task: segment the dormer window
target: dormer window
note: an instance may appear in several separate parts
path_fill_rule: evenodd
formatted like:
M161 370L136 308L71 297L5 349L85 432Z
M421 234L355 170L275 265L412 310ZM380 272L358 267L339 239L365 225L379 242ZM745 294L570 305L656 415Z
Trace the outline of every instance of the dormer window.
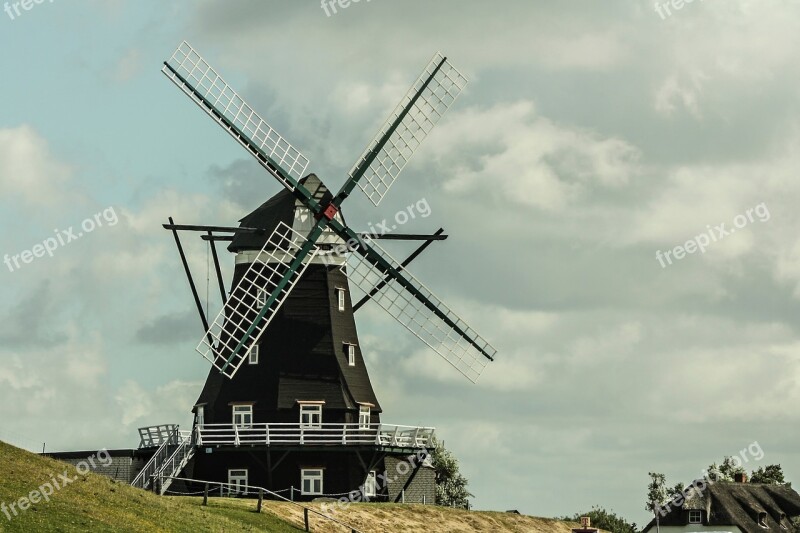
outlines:
M688 520L689 524L701 524L702 522L702 512L697 510L690 510Z
M759 512L758 515L758 524L759 526L764 528L768 528L767 521L767 513L765 512Z

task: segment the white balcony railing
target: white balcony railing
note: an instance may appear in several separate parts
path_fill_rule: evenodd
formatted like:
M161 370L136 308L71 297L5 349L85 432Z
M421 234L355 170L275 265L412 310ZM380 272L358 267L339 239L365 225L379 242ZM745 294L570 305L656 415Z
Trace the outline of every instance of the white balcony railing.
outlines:
M430 447L435 428L390 425L384 424L371 424L365 427L359 424L325 423L312 427L304 426L298 423L265 423L240 426L229 424L206 424L196 427L196 446L214 445L252 446L261 445L305 445L309 446L352 445L368 445L420 449Z

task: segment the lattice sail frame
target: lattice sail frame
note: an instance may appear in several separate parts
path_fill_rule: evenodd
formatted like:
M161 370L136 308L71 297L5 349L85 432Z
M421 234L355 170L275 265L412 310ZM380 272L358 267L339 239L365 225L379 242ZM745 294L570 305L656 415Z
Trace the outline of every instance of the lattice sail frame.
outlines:
M315 245L303 261L300 267L292 273L287 284L280 290L277 297L261 320L256 322L260 311L259 300L267 301L276 290L279 283L289 272L289 266L307 240L282 221L276 228L230 295L226 303L197 347L197 351L225 376L232 378L249 356L251 351L291 291L319 250ZM242 342L246 342L237 352L232 353Z
M304 177L310 160L280 135L249 106L185 40L173 54L167 63L184 78L186 84L164 65L162 72L207 113L214 119L266 167L266 163L258 152L253 150L241 137L239 132L243 133L269 158L292 178L298 180ZM270 172L290 190L294 188L294 184L286 180L278 173L267 167ZM198 93L215 108L212 110L198 97ZM238 131L224 123L220 116L225 117Z
M421 143L466 86L468 79L449 63L441 53L437 53L426 67L381 128L362 155L350 171L351 178L374 150L380 141L400 116L405 108L421 90L427 80L440 64L444 62L429 84L374 159L358 184L359 187L375 206L379 204Z
M493 360L496 356L497 350L480 336L435 295L374 241L369 241L369 246L391 264L428 299L467 335L474 343L467 340L408 291L394 278L388 278L374 265L378 264L359 253L350 253L347 260L346 271L350 284L367 294L385 280L387 284L375 293L371 298L402 325L436 352L460 372L475 383L490 360L473 345L479 345Z

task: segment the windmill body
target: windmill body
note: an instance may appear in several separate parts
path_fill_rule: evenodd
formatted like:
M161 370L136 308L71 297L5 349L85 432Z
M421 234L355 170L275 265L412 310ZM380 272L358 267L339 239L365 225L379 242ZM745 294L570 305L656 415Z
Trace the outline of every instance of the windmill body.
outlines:
M248 484L275 490L296 489L295 499L347 494L369 483L370 472L383 473L387 456L398 461L426 444L433 430L414 427L417 435L413 443L391 443L391 430L381 429L381 408L368 375L357 334L350 288L342 266L345 259L334 253L341 240L333 234L321 239L329 254L313 259L241 368L231 380L212 367L195 408L195 433L204 452L195 455L192 476L201 479L231 481L244 478ZM310 212L283 190L241 221L242 226L263 228L270 234L280 222L302 231L313 219ZM233 285L237 285L267 238L249 233L235 234L228 250L236 255ZM388 499L404 485L397 481L394 486L365 488L373 499ZM314 174L301 181L322 199L331 194ZM431 502L433 486L419 483L408 494L424 494ZM320 484L308 483L308 471L321 471ZM378 434L382 432L388 440L381 442ZM399 428L406 433L412 428Z

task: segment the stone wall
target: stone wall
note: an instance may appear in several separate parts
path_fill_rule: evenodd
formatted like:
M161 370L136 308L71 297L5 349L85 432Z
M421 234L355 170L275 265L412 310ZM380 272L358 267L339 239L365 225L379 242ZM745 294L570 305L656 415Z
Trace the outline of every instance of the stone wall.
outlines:
M423 466L417 473L413 481L405 491L404 499L405 503L416 503L435 504L435 470L429 466ZM394 502L396 498L414 471L414 465L409 463L405 458L387 457L385 463L388 475L392 480L388 485L388 494L389 502Z

